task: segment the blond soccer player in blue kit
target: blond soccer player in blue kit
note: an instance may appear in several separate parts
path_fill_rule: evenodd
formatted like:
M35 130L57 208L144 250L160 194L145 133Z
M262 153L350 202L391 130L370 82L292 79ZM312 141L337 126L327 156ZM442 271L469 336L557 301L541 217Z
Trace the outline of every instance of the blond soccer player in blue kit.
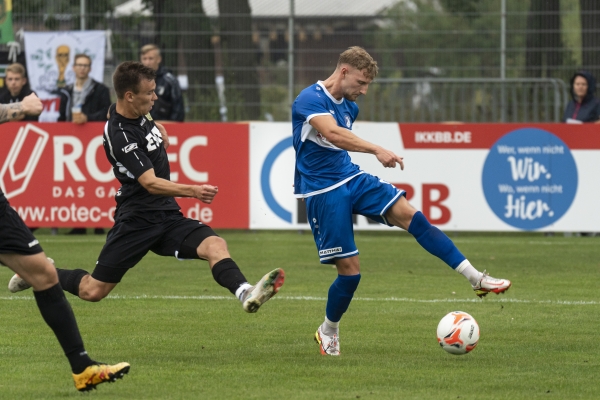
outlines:
M424 215L409 204L403 191L362 170L350 161L349 151L373 154L385 168L404 167L403 158L388 150L357 137L351 130L358 114L358 107L355 102L358 97L367 93L368 87L378 72L377 62L361 47L351 47L340 55L336 68L331 76L304 89L296 99L292 107L293 143L296 154L294 196L305 199L308 219L322 264L335 264L339 275L329 289L325 319L315 333L315 339L319 345L321 354L336 356L340 354L339 323L350 303L360 281L359 252L354 242L352 214L360 214L385 225L396 226L408 231L426 251L438 257L469 280L477 296L482 297L490 292L503 293L511 287L511 281L504 279L496 279L475 269L443 232L430 224Z

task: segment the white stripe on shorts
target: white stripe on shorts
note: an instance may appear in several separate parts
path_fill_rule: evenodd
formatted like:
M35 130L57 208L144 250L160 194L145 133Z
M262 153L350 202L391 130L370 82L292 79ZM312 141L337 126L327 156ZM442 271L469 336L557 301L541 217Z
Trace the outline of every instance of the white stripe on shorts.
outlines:
M328 260L334 258L343 258L350 255L357 254L358 254L358 250L356 250L351 252L342 254L335 254L331 256L327 257L321 257L320 260Z
M405 191L399 189L399 193L391 200L386 205L380 214L380 215L385 223L387 224L385 225L389 225L388 221L387 220L384 215L393 203L395 203L396 199L404 193L405 193Z

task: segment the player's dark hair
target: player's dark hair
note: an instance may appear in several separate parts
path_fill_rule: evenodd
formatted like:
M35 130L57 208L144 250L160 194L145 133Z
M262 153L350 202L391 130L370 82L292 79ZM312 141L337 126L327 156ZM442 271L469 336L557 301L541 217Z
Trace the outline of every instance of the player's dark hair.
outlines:
M156 74L154 70L145 66L139 62L131 61L127 61L118 65L113 75L113 85L118 99L123 99L126 92L130 91L136 94L138 93L140 83L142 79L149 80L155 80Z
M378 72L378 68L377 63L366 50L358 46L354 46L341 53L338 62L338 67L342 64L347 64L361 71L365 70L364 75L370 79L374 79Z

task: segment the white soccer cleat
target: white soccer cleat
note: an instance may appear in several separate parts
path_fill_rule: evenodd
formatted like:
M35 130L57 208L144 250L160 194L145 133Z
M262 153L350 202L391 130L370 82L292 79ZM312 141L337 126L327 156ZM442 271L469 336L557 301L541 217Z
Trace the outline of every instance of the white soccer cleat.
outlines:
M15 293L25 290L31 287L32 286L28 283L22 278L17 274L15 274L10 280L8 284L8 288L10 292Z
M482 277L476 285L472 286L477 296L482 297L486 296L490 292L498 294L503 293L508 290L511 286L511 282L506 279L497 279L489 276L489 274L484 270Z
M243 296L243 307L246 312L250 313L254 313L267 301L277 293L284 282L285 278L284 269L278 268L266 274L258 283L247 290L246 291Z
M8 288L10 292L15 293L25 290L31 287L32 286L28 283L22 278L17 274L15 274L10 280L8 284ZM52 263L53 266L55 264L53 259L49 257L46 258Z
M324 334L321 330L321 326L320 325L317 331L316 331L314 339L319 345L321 354L323 355L340 356L340 351L339 336L335 334L332 336L328 336Z

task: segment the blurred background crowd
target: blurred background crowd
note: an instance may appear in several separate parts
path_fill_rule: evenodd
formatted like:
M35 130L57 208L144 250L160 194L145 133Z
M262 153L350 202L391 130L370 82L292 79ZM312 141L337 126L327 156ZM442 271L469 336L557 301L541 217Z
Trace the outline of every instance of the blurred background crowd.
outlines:
M185 121L289 120L289 105L300 89L330 74L339 53L353 44L365 47L379 63L380 74L370 88L370 95L359 98L360 120L416 122L462 121L469 122L553 122L579 119L566 106L574 100L573 83L575 76L589 76L587 96L593 96L597 84L593 78L600 73L600 0L373 0L368 2L339 0L170 0L0 0L0 77L5 78L7 66L19 61L29 72L33 61L26 58L26 32L47 32L102 31L105 36L105 52L102 61L91 59L91 71L102 71L99 81L109 89L113 101L111 73L121 61L141 59L141 48L154 44L161 58L159 68L173 77L179 87ZM76 71L73 57L78 53L90 53L87 48L70 49L68 68ZM64 83L74 84L74 75Z

